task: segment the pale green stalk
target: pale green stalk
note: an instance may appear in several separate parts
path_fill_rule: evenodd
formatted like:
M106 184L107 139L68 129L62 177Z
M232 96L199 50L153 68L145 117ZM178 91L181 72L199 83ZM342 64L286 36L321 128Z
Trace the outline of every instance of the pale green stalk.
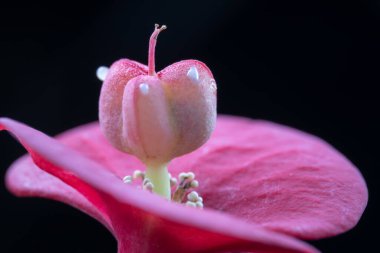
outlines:
M164 197L169 200L171 199L171 194L170 179L169 174L167 168L167 164L162 164L164 165L148 165L146 171L146 177L150 180L153 185L153 192L159 195Z

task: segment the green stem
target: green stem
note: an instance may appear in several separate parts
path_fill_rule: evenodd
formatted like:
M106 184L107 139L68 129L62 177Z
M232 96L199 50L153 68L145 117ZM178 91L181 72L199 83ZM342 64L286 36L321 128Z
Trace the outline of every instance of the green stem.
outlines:
M170 177L167 168L167 164L162 164L164 165L157 165L149 166L148 164L146 171L146 177L152 182L153 186L153 192L159 195L164 197L169 200L171 199Z

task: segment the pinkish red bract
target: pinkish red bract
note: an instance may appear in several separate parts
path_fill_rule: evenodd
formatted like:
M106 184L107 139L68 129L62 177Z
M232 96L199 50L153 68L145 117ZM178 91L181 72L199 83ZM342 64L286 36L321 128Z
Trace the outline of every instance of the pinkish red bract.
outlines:
M335 235L351 229L357 223L367 203L367 190L364 180L356 168L344 157L325 142L315 137L293 129L268 122L228 116L219 116L215 131L209 141L195 152L176 159L172 162L170 170L174 175L185 168L196 172L201 183L198 191L205 199L205 210L199 210L171 203L157 196L124 184L121 178L135 169L143 169L143 165L133 156L119 152L109 145L101 133L97 123L81 126L60 135L57 141L33 129L9 119L0 119L0 128L10 131L28 150L34 162L27 156L15 162L8 171L6 181L8 189L18 196L39 196L64 202L85 212L104 224L118 240L119 252L220 252L236 250L258 252L317 252L313 248L284 235L289 235L304 239L317 239Z

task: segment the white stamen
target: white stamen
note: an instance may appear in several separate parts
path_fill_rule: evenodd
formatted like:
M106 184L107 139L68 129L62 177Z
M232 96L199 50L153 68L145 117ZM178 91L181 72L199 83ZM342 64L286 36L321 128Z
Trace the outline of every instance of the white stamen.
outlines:
M147 178L144 179L142 184L145 185L149 183L151 183L151 181Z
M187 175L188 179L190 180L194 180L195 176L196 175L192 172L188 172Z
M152 183L150 182L149 182L145 184L144 183L143 188L145 190L152 191L154 187Z
M123 179L123 182L127 184L133 183L132 182L132 177L128 175L129 176L125 176Z
M176 185L177 183L177 179L172 177L171 179L170 177L170 184L172 187Z
M194 82L198 82L199 80L199 74L197 68L193 66L193 67L190 68L187 73L187 77L191 79Z
M135 170L133 173L133 179L137 179L139 178L144 179L145 175L145 173L139 170Z
M153 183L147 178L146 177L143 181L143 189L145 190L152 191L154 187Z
M145 83L141 83L139 86L139 88L142 94L146 95L147 93L148 95L149 89L149 85Z
M104 81L109 71L109 68L105 66L101 66L99 67L98 67L96 71L96 75L99 80Z
M198 201L194 204L196 204L196 207L201 208L203 208L203 203L199 201Z
M178 177L180 181L181 181L185 180L188 176L188 174L183 172L181 173L180 173Z
M196 203L189 201L187 201L186 204L186 206L194 207L198 207L196 205Z
M198 193L194 191L190 192L187 196L187 198L189 201L196 202L197 202L199 197Z
M197 180L193 180L190 184L191 187L193 188L197 188L199 186L199 182Z

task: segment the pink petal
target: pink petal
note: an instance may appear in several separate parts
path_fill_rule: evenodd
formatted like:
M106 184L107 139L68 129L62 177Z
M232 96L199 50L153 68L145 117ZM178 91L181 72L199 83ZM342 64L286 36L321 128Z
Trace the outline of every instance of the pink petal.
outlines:
M124 184L121 179L99 164L87 158L41 133L24 125L8 119L0 119L0 130L8 130L21 142L31 155L34 161L39 167L57 177L67 184L74 188L87 199L87 202L77 196L67 201L80 201L71 204L81 207L82 205L96 215L102 216L103 220L114 233L119 243L119 252L210 252L232 250L263 252L317 252L313 248L304 243L283 235L268 231L246 222L214 211L193 209L171 203L159 197ZM25 164L20 167L14 167L8 176L8 185L17 184L18 169L28 165L26 160ZM57 181L52 180L50 187L54 188L58 186ZM21 170L25 177L30 176ZM62 197L57 195L56 200Z
M291 128L264 121L256 121L243 118L222 116L218 120L216 130L208 143L193 153L173 161L171 171L178 172L184 168L194 171L198 177L200 184L199 190L207 207L226 212L276 231L287 233L305 239L316 239L335 235L348 230L357 224L365 208L368 198L367 187L360 173L352 163L327 143L318 138Z
M233 214L244 219L274 230L287 233L305 239L316 239L335 235L346 231L355 226L362 214L368 199L367 187L359 171L347 159L325 142L314 136L283 126L268 122L235 117L221 116L218 120L216 130L210 140L197 151L174 160L169 167L173 176L183 171L195 171L200 182L199 192L204 198L206 207ZM60 138L67 144L109 168L121 178L134 169L144 169L136 159L117 152L107 144L96 125L70 131Z
M8 189L17 196L36 196L51 199L65 203L81 210L99 221L112 232L112 230L109 226L110 222L108 217L106 214L102 214L97 208L82 195L78 193L75 189L60 180L56 177L43 171L35 165L29 156L23 156L12 164L12 165L8 170L6 176L6 184Z

